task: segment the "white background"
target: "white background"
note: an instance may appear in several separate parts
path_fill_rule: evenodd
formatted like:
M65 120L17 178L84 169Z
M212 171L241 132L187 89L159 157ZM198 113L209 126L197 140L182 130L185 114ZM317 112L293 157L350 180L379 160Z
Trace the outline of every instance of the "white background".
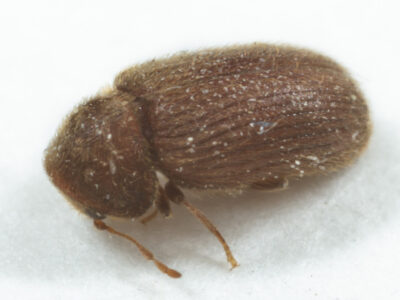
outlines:
M399 113L400 27L398 1L203 1L145 1L7 1L0 5L0 281L1 299L197 299L396 299L400 299L400 123ZM293 184L289 190L279 193L247 193L233 198L216 195L188 194L188 199L204 211L224 235L241 266L230 272L222 249L213 236L181 207L173 206L174 218L166 221L159 217L144 227L139 223L112 223L118 228L132 235L153 251L160 260L183 273L182 279L170 279L145 260L131 244L93 228L91 221L74 210L49 182L42 168L42 153L63 117L79 102L113 80L117 72L132 64L179 51L255 41L292 44L311 48L330 56L347 67L359 83L369 102L374 124L374 132L368 149L353 166L329 177L309 179Z

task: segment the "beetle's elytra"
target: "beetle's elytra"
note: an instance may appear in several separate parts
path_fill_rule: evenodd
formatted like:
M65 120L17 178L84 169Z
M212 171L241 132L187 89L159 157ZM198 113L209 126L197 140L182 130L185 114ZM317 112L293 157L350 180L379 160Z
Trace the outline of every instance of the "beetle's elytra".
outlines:
M218 231L202 213L185 200L179 187L202 189L219 189L226 190L252 188L271 190L285 187L290 179L330 172L345 166L354 160L366 145L370 134L368 107L356 84L342 67L328 58L310 51L286 46L276 46L265 44L253 44L178 54L168 58L148 62L125 70L116 77L113 88L86 101L77 107L64 122L46 151L45 168L52 181L76 207L94 219L95 227L117 234L133 241L145 257L153 261L159 269L173 277L180 277L179 273L169 268L154 258L152 254L132 238L114 230L101 220L107 216L133 218L142 216L153 206L166 217L170 214L169 202L182 203L214 233L222 244L233 268L237 265L228 246ZM155 172L162 172L170 181L161 187Z

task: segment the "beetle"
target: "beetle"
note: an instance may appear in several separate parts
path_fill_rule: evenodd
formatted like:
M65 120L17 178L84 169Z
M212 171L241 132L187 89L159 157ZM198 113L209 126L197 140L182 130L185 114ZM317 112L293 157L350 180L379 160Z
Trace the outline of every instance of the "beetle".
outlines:
M208 49L195 52L185 52L131 67L118 74L111 89L98 94L76 107L63 123L46 150L44 164L50 179L75 207L93 219L95 227L131 240L146 258L153 261L160 270L172 277L181 277L180 273L169 268L154 257L152 253L131 237L115 230L104 223L105 217L135 218L145 216L152 207L166 217L170 215L170 202L182 204L216 236L224 248L228 261L234 269L238 264L223 237L205 215L184 198L181 187L204 190L214 189L226 191L249 189L273 190L287 187L289 181L306 176L325 174L339 169L354 161L367 144L371 130L368 108L361 91L345 69L331 59L312 51L293 47L254 43L254 44ZM163 187L158 181L157 172L164 174L169 180Z

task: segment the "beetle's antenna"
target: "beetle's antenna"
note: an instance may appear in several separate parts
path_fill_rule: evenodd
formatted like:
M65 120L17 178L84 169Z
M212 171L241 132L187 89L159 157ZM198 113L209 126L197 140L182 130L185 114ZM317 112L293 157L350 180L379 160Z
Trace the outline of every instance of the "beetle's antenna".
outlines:
M227 258L228 262L232 265L232 269L238 266L237 262L233 256L231 251L228 245L220 233L217 229L206 217L200 210L195 207L185 200L182 200L182 202L188 210L208 228L210 232L214 234L220 242L222 245L225 251Z
M169 268L164 264L156 259L153 254L133 238L123 233L119 232L105 224L103 221L99 220L94 220L94 224L97 229L101 230L105 230L113 234L117 235L126 239L134 243L141 253L145 258L154 262L158 269L169 276L174 278L178 278L182 276L181 275L180 273L174 270Z

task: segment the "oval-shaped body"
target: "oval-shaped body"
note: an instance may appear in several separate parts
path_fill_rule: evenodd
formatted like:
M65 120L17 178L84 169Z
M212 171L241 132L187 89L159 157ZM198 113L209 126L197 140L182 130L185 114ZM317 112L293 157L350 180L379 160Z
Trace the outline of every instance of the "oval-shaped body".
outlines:
M52 181L77 208L93 218L95 227L118 235L133 242L147 259L152 260L161 271L176 279L181 274L156 259L153 254L132 237L117 231L100 220L108 216L131 218L143 216L152 206L164 216L170 216L170 202L182 204L214 234L223 247L232 269L238 265L222 235L202 212L185 200L179 186L202 189L237 189L250 188L273 189L285 187L289 179L333 171L352 162L366 145L370 134L370 124L367 105L356 85L345 70L330 59L307 50L261 44L256 44L179 54L166 59L156 60L127 69L116 77L113 88L82 103L66 119L46 151L45 168ZM164 187L159 182L156 171L162 172L169 180Z
M307 50L261 44L205 50L199 52L179 54L162 60L156 60L125 70L116 77L115 88L119 91L128 93L135 97L132 101L144 101L146 137L152 148L152 158L155 168L162 172L177 185L202 189L206 188L231 189L250 187L267 188L281 187L288 179L332 171L349 164L365 146L370 134L370 124L367 105L355 83L343 68L328 58Z
M370 124L367 105L356 85L345 70L330 59L307 50L261 44L255 44L180 54L164 59L151 61L125 70L116 77L113 89L85 101L66 118L57 135L46 151L45 168L53 182L77 208L94 218L102 218L108 215L131 218L141 216L155 204L164 215L170 214L166 199L177 193L175 189L162 189L155 172L160 171L176 186L203 189L237 189L250 188L273 189L285 187L289 179L333 171L350 163L366 145L370 134Z

